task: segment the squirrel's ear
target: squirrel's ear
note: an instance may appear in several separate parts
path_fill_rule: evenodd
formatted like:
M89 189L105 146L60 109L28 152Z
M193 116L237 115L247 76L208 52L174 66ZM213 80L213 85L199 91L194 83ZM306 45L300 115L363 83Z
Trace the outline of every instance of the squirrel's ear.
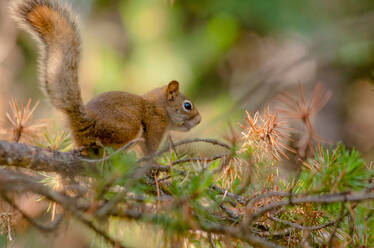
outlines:
M169 101L173 101L179 94L179 83L175 80L174 80L170 82L167 87L167 98Z

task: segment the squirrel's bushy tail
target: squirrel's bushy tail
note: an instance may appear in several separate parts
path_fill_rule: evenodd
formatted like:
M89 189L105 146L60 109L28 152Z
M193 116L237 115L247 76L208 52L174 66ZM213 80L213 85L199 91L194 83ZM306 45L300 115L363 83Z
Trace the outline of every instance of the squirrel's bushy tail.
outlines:
M40 76L42 87L49 98L53 106L62 111L68 115L73 129L87 129L92 125L92 121L86 113L81 96L78 78L78 70L80 58L80 38L75 18L72 13L69 7L60 5L57 1L51 0L18 0L11 6L11 10L16 21L22 28L33 35L40 45Z

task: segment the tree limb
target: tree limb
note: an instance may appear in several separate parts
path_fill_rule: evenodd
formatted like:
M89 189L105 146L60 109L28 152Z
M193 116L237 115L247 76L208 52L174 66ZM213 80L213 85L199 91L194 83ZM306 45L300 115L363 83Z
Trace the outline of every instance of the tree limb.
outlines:
M343 193L337 194L331 194L313 195L299 196L295 194L293 198L292 203L288 200L284 200L275 202L264 206L255 211L250 217L251 221L258 217L274 209L285 206L294 205L298 205L306 203L325 203L348 202L357 202L374 199L374 193L360 192L352 192L354 193L342 194Z
M75 152L65 152L51 151L34 146L0 140L0 165L4 165L27 168L37 171L53 172L57 172L66 175L77 175L82 173L88 166L82 161L80 159L79 155Z
M11 192L31 192L36 193L42 195L55 202L61 205L65 210L70 212L76 219L84 224L98 234L115 247L124 248L126 247L119 242L120 241L115 240L108 235L105 231L95 225L92 220L91 220L82 213L81 209L88 209L90 205L84 204L82 207L82 203L78 205L78 199L76 199L55 191L45 186L37 181L35 181L33 177L20 172L17 172L5 169L0 169L0 190L3 194Z

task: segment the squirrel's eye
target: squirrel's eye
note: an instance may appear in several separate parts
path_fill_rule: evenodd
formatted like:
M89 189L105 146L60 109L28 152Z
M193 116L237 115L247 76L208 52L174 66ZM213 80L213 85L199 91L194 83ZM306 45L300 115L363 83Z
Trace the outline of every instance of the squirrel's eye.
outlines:
M192 103L190 101L186 100L185 102L184 100L183 106L186 111L191 111L192 109Z

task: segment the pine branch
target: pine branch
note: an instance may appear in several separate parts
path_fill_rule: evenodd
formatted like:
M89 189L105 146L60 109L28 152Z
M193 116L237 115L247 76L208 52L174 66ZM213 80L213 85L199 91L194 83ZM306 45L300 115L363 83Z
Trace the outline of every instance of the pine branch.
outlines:
M0 165L4 165L11 166L27 168L33 170L37 171L52 172L57 172L66 175L78 175L85 171L85 168L88 168L84 162L80 160L79 154L76 152L65 152L51 151L34 146L0 140Z
M308 203L326 203L349 202L358 202L370 200L374 199L374 192L370 193L366 192L354 192L345 194L340 193L334 194L310 195L303 194L303 196L293 195L292 202L288 200L284 200L272 203L264 206L255 211L249 218L253 220L265 214L266 213L278 208L286 206L298 205Z

